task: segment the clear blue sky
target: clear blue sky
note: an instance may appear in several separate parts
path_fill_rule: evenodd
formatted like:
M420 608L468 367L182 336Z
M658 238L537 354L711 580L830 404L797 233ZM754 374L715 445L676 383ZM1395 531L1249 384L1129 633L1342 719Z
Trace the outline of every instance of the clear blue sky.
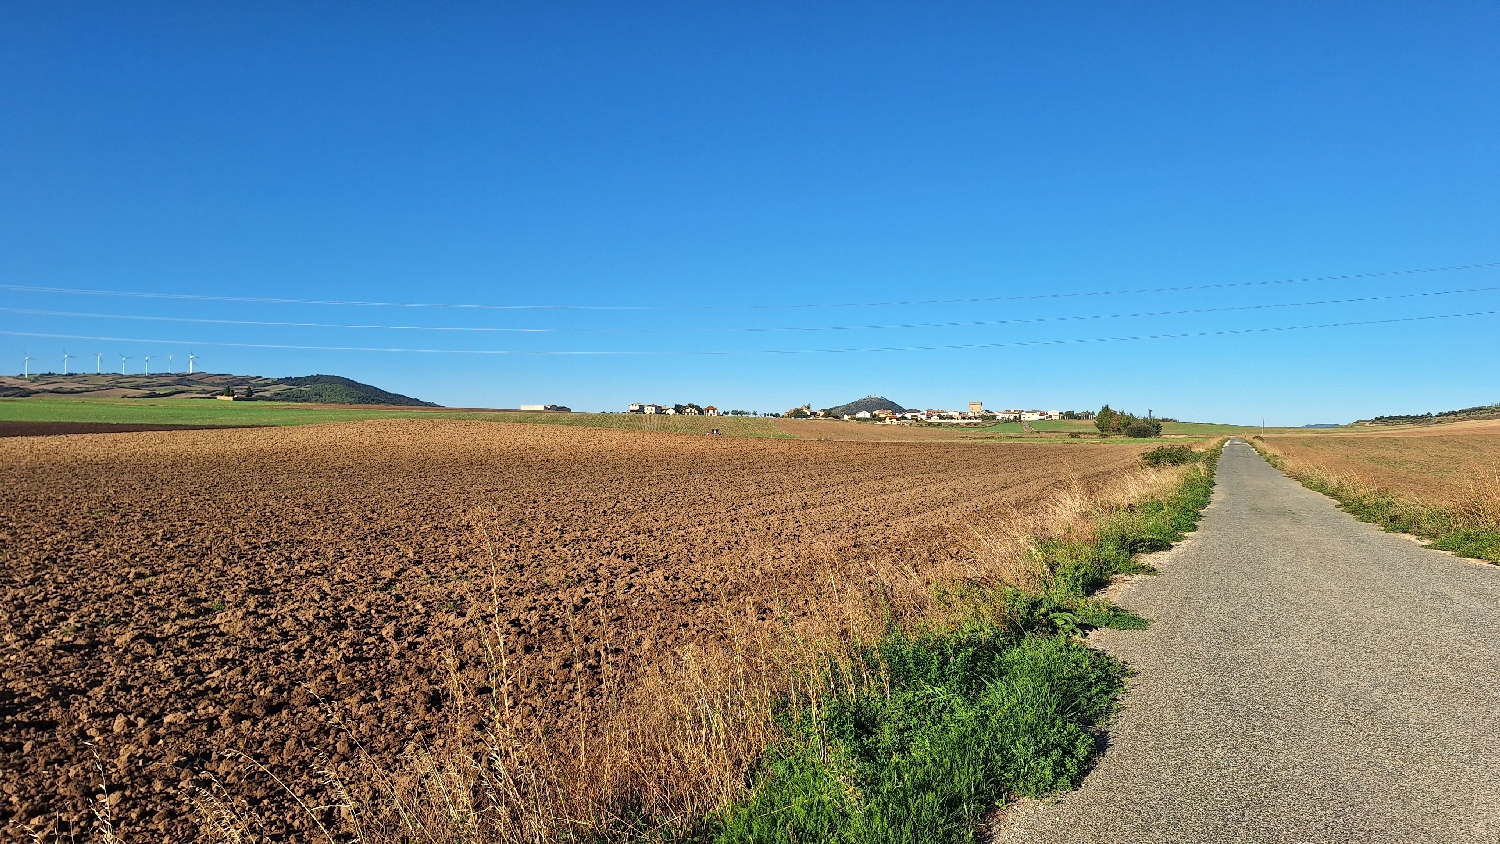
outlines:
M453 406L559 402L581 409L621 409L628 401L693 402L760 410L832 405L875 392L912 407L1118 407L1204 420L1298 424L1497 402L1497 315L1302 330L1101 343L1015 344L1389 320L1500 310L1500 268L1102 296L1016 297L1253 282L1500 262L1500 7L1493 3L642 4L10 3L0 6L0 285L0 330L118 340L0 335L6 371L20 371L24 351L56 371L64 349L115 369L194 350L211 371L281 375L334 372ZM628 310L423 308L182 300L14 290L16 286L286 299L635 308ZM492 355L256 348L232 345L606 353ZM314 326L241 325L60 315L318 323ZM347 325L550 329L536 332L324 327ZM846 307L800 306L971 299L996 300ZM777 355L767 351L907 348Z

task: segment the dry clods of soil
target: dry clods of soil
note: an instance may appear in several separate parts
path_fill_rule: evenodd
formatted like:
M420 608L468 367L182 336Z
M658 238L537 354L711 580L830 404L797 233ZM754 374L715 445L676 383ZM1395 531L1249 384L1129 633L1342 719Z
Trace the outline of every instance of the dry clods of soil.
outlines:
M605 713L608 688L623 688L661 656L727 639L741 622L827 631L843 625L838 595L858 589L872 559L905 565L918 582L976 562L973 540L1071 490L1094 495L1138 468L1136 447L798 442L420 419L275 428L0 439L0 481L9 499L0 519L0 825L12 841L32 830L89 840L103 815L129 840L191 840L201 832L194 804L207 793L236 796L262 832L302 839L332 810L302 811L293 798L330 773L356 783L359 758L385 760L393 770L406 755L454 740L457 698L498 699L533 733L581 735ZM500 632L508 676L497 690L489 630Z

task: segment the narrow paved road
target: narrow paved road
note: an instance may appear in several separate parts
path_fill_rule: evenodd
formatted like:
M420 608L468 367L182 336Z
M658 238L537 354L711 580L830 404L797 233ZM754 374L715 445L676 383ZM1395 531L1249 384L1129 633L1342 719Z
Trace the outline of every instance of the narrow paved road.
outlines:
M1500 569L1437 552L1355 520L1270 467L1246 443L1232 442L1223 453L1214 500L1197 534L1156 560L1161 572L1115 588L1117 602L1153 620L1146 631L1096 631L1089 639L1137 670L1110 733L1110 746L1078 792L1011 810L997 825L995 841L1046 844L1199 842L1500 842Z

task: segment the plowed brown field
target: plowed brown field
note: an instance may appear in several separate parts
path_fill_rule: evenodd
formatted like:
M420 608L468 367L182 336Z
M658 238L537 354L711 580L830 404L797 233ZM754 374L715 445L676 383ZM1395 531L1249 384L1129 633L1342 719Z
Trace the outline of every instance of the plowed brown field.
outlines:
M285 790L224 756L240 749L295 785L323 755L334 770L349 762L359 744L391 762L418 743L441 740L448 694L454 684L485 694L486 658L473 631L484 618L499 617L511 636L515 704L521 717L545 726L601 687L601 652L627 671L665 649L724 636L726 608L761 615L815 615L837 585L808 579L803 559L895 554L920 572L971 554L964 537L1014 517L1064 488L1103 489L1133 469L1142 446L812 442L740 439L423 419L370 421L305 427L13 438L0 441L0 482L7 496L0 522L0 634L0 825L12 841L28 826L88 840L96 825L89 807L107 783L109 813L128 840L192 840L199 831L190 801L214 778L258 807L271 833L307 829ZM319 699L350 715L348 730L335 729L319 713ZM494 583L482 536L493 540L500 573Z

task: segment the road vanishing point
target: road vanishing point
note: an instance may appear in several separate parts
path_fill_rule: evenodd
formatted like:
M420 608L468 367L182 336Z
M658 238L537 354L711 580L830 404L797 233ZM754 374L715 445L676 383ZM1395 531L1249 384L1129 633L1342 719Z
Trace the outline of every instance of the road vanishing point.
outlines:
M1457 558L1356 520L1271 467L1243 441L1233 440L1222 454L1214 497L1198 531L1177 547L1152 559L1160 574L1132 578L1110 592L1117 603L1152 620L1145 631L1096 630L1088 640L1134 669L1102 756L1079 790L1044 801L1026 801L1004 812L993 831L996 844L1165 844L1169 842L1392 842L1500 842L1500 567Z

